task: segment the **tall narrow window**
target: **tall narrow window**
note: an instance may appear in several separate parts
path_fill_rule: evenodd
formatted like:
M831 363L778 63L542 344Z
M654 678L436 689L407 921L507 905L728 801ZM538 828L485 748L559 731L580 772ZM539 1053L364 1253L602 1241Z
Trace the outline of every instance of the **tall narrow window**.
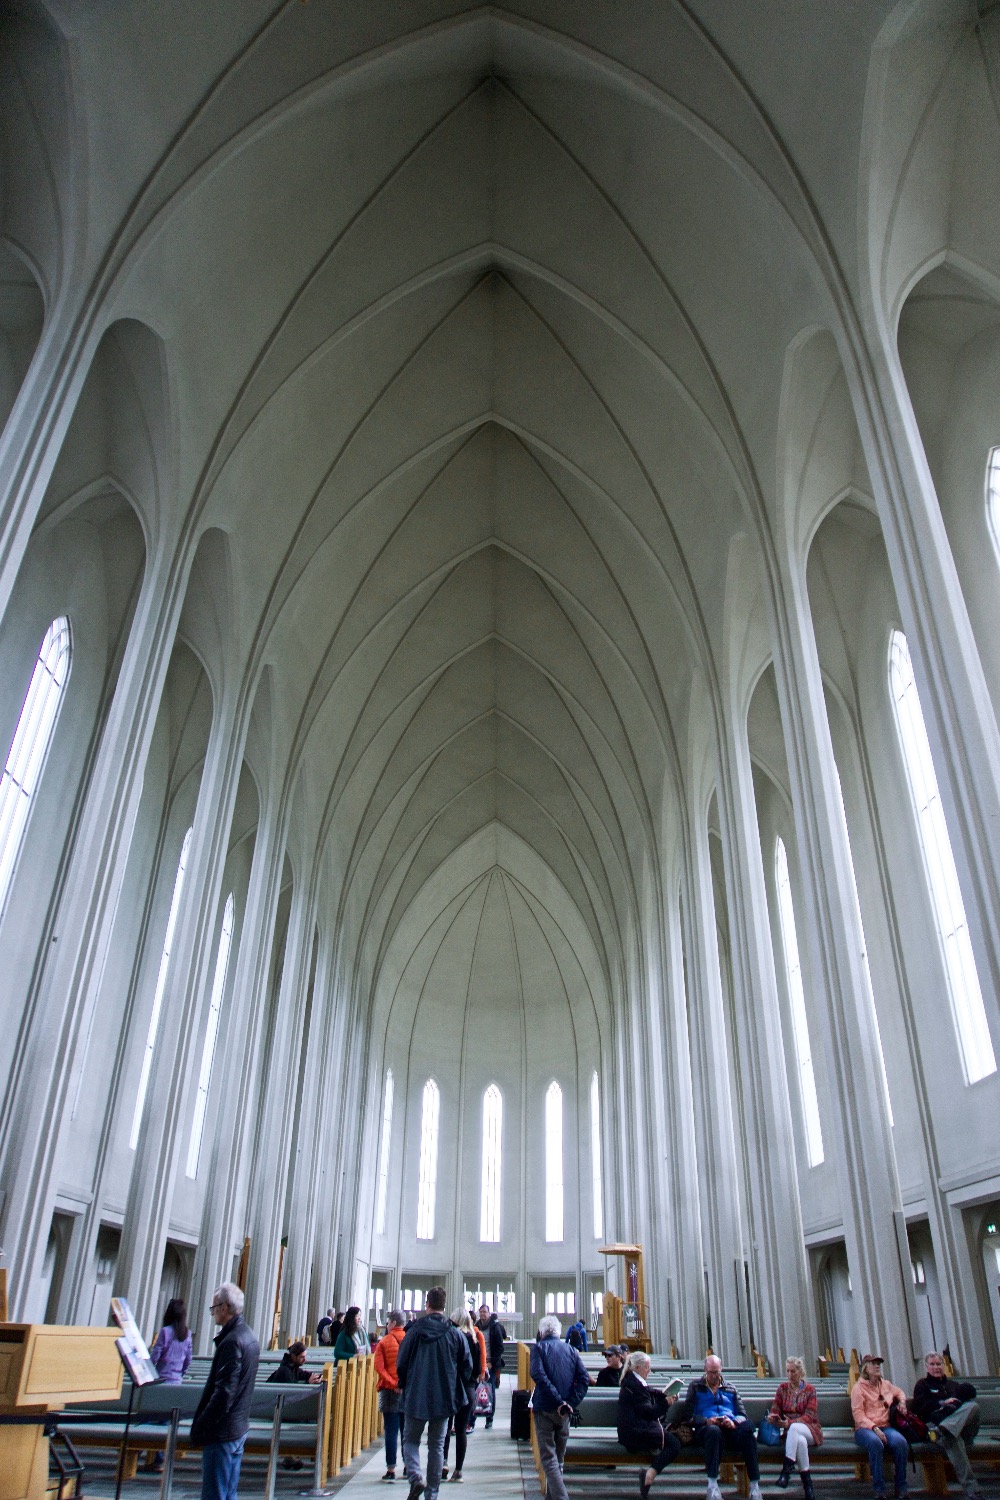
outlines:
M841 780L835 763L834 768L838 792L838 804L844 841L848 852L854 912L856 921L856 935L860 945L860 955L875 1032L880 1069L890 1126L895 1126L880 1028L877 1013L858 890Z
M972 1083L996 1071L996 1061L955 864L907 643L901 632L892 633L889 655L890 685L900 743L917 824L928 887L942 950L947 988L967 1083Z
M987 517L992 530L995 547L1000 555L1000 446L995 446L988 455L986 479L987 497Z
M594 1236L600 1240L603 1236L603 1212L600 1111L600 1094L598 1074L595 1069L592 1075L590 1095L593 1220Z
M793 1038L797 1063L806 1135L807 1157L811 1168L824 1162L823 1141L808 1027L786 849L780 836L775 843L775 875L778 899L779 923L783 948L792 1022Z
M563 1130L563 1106L562 1089L554 1080L547 1089L545 1099L545 1221L547 1242L561 1242L564 1238Z
M51 741L70 666L71 650L69 623L64 616L52 621L42 641L22 707L0 783L0 913L5 904L27 823L32 801Z
M497 1084L491 1084L486 1090L483 1097L482 1169L480 1242L496 1243L500 1241L501 1164L503 1100Z
M230 892L225 906L209 1006L209 1012L198 1084L187 1163L186 1174L190 1179L197 1177L222 1004L225 991L234 925L234 897Z
M192 833L189 827L184 838L174 883L165 936L157 977L129 1142L130 1149L135 1149L137 1145L154 1052L159 1019L166 985Z
M393 1073L390 1067L386 1072L379 1161L376 1219L376 1233L384 1236L386 1225L387 1202L394 1087Z
M439 1089L434 1080L429 1078L423 1089L422 1102L416 1238L430 1241L434 1236L438 1136L440 1101Z

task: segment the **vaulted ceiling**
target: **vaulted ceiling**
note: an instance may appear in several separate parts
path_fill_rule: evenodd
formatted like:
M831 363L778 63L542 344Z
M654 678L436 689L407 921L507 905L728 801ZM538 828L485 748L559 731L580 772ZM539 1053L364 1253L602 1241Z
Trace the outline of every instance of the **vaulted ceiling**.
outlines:
M505 829L547 869L582 920L606 978L620 971L628 933L659 874L663 838L693 751L692 694L717 695L730 542L746 532L766 573L784 352L803 328L829 321L832 265L852 276L857 150L870 47L889 5L842 8L771 3L528 3L467 8L441 0L157 5L51 3L47 9L74 39L80 84L76 162L90 186L77 270L100 290L103 319L145 322L163 341L172 437L160 480L163 538L194 537L211 526L228 535L236 648L227 669L251 685L269 665L280 771L302 800L324 870L324 895L375 972L421 891L464 848L471 850L467 881L481 880L482 830Z

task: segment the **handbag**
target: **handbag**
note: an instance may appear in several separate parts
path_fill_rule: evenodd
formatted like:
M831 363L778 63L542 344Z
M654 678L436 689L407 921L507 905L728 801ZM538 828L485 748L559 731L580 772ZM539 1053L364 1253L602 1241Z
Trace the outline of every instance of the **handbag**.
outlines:
M923 1420L908 1411L904 1412L900 1408L897 1400L893 1400L890 1407L889 1416L889 1424L897 1430L904 1437L908 1444L926 1441L928 1437L928 1429Z
M476 1386L472 1407L474 1414L491 1414L493 1407L493 1389L491 1383L481 1379Z
M757 1434L758 1441L768 1447L779 1447L783 1441L783 1434L778 1426L765 1416L758 1425Z

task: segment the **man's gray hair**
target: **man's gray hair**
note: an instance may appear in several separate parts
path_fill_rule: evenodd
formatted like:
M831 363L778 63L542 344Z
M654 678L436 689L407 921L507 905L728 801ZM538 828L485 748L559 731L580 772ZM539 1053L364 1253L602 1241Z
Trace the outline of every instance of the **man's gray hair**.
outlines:
M217 1287L213 1295L213 1302L222 1303L229 1307L235 1316L242 1314L244 1307L244 1293L234 1282L226 1282Z
M560 1320L556 1315L545 1315L540 1321L538 1325L538 1336L542 1338L550 1336L562 1337L562 1328Z

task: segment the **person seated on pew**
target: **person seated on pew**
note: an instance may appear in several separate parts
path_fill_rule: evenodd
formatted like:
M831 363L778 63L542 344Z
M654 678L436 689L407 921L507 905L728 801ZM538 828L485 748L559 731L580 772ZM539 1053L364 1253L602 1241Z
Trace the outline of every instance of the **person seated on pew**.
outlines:
M618 1441L630 1452L650 1452L652 1464L640 1473L639 1492L645 1500L656 1477L674 1459L681 1448L680 1439L668 1427L665 1420L667 1411L677 1398L647 1384L652 1365L649 1356L640 1350L631 1354L619 1387L617 1418Z
M594 1383L598 1386L611 1387L619 1387L622 1376L622 1358L620 1348L616 1345L611 1345L605 1351L606 1365L599 1372Z
M722 1364L718 1356L708 1355L704 1363L704 1375L690 1383L678 1421L692 1426L695 1444L704 1448L707 1485L706 1500L722 1500L718 1479L723 1448L735 1450L744 1463L750 1484L748 1500L761 1500L758 1457L755 1434L738 1391L722 1378Z
M935 1427L958 1479L969 1497L979 1497L979 1492L971 1470L969 1449L979 1429L981 1416L974 1386L968 1382L960 1382L946 1378L944 1359L940 1352L932 1351L925 1356L926 1375L917 1382L909 1409L927 1424Z
M884 1500L885 1488L883 1461L886 1451L893 1457L896 1500L904 1500L908 1493L906 1471L909 1450L906 1438L889 1423L890 1409L895 1400L903 1413L908 1409L904 1393L882 1377L883 1357L867 1353L861 1363L861 1375L851 1391L851 1405L855 1428L855 1443L864 1450L871 1471L875 1500Z
M779 1488L787 1488L792 1471L798 1466L803 1486L804 1500L813 1500L814 1495L808 1452L809 1446L823 1443L823 1434L818 1418L818 1403L816 1388L805 1379L804 1361L795 1355L786 1360L786 1380L778 1386L768 1418L780 1431L784 1441L785 1456L781 1472L776 1482Z
M279 1364L267 1379L267 1383L318 1383L323 1379L320 1372L309 1373L304 1368L306 1361L306 1344L296 1340L285 1351ZM282 1466L288 1470L302 1470L303 1460L292 1456L286 1456L282 1461Z

